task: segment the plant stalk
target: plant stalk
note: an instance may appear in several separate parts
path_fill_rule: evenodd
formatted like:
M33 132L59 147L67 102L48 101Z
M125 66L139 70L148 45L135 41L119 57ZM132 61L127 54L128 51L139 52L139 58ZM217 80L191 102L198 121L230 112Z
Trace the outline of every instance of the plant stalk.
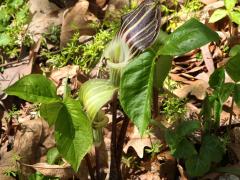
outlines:
M127 130L127 129L129 122L129 118L125 115L126 118L123 121L122 125L118 139L117 144L117 155L116 160L117 168L120 172L120 176L121 174L121 168L120 170L122 155L124 142Z
M120 179L119 174L119 172L117 168L116 156L117 152L117 132L116 134L117 128L117 97L118 93L116 92L115 92L112 99L112 126L111 143L111 157L110 172L109 179L117 180Z
M233 114L234 98L232 96L231 107L231 108L229 120L229 127L231 127Z
M91 163L90 156L89 154L86 154L85 158L86 162L89 172L89 174L91 178L91 180L95 180L94 172L94 168L93 170Z
M100 168L100 163L99 159L100 155L99 148L98 146L95 146L95 153L96 167L96 176L97 180L100 180L101 179Z
M158 115L158 109L159 111L158 102L158 94L159 92L157 88L155 87L153 87L153 99L152 104L153 102L152 106L153 104L153 115L152 113L154 120Z

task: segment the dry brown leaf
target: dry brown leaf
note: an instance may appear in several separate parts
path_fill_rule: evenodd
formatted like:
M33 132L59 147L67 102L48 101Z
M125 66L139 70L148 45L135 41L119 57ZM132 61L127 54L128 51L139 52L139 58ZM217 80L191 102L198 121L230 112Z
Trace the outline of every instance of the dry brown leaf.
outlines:
M47 31L49 26L54 25L60 25L61 23L62 16L63 12L63 10L60 10L55 4L51 3L47 0L30 0L29 3L30 7L30 11L33 16L29 25L28 30L34 35L33 37L35 41L37 41L41 35L43 33Z
M215 70L214 65L213 58L211 53L209 49L209 44L206 45L205 44L202 48L201 46L201 50L202 56L208 71L208 74L211 75L214 71Z
M74 32L79 31L81 35L87 35L87 36L96 34L95 33L95 30L90 26L92 22L99 20L93 15L93 14L88 11L89 7L89 2L85 0L81 0L74 5L74 7L67 9L64 13L62 24L60 40L61 40L61 47L64 47L66 44L71 38L74 33Z
M187 79L183 77L182 77L178 74L176 74L170 73L170 78L174 81L186 83L190 83L193 81L190 81Z
M189 73L195 73L204 69L204 66L199 66L201 67L197 66L193 68L192 68L186 72Z
M209 75L207 73L203 72L199 74L196 76L196 79L201 80L207 82L209 81Z
M55 177L64 178L71 178L75 174L73 170L70 165L52 165L45 163L38 163L31 165L23 163L21 163L21 166L23 166L27 167L32 168L37 171L44 175L45 176Z
M198 80L193 82L189 85L185 85L180 88L177 89L172 92L180 98L184 98L187 97L188 94L190 94L194 96L198 99L203 100L205 98L206 92L206 91L209 86L207 82L200 80Z
M102 7L106 4L107 0L96 0L96 4L101 7Z
M8 87L13 84L22 77L31 73L32 69L32 64L34 63L30 62L26 61L27 62L15 64L15 66L14 67L10 67L4 70L3 74L0 74L0 95L2 91Z
M186 73L181 73L180 75L183 77L188 79L189 80L193 80L197 79L193 76Z
M211 4L215 2L217 2L217 0L199 0L203 3L207 5L210 4Z
M13 84L22 77L26 75L31 74L33 65L34 62L37 54L40 48L41 42L41 40L38 40L32 48L29 53L29 55L26 60L23 60L15 63L10 67L6 68L2 74L0 72L0 97L3 92L2 91Z
M128 150L130 146L131 147L136 151L137 155L141 158L143 158L144 154L144 148L147 147L152 147L152 143L156 143L158 140L155 136L151 135L149 136L151 137L145 135L146 136L141 137L139 132L136 126L134 126L133 133L129 136L130 140L128 142L125 146L123 150L126 154ZM151 138L151 141L150 139Z
M61 68L53 70L50 75L50 79L54 81L56 84L60 84L61 80L65 78L70 78L70 79L78 75L79 70L79 66L77 65L67 65L69 66L65 66Z
M160 178L158 173L153 173L148 171L147 173L143 174L142 174L137 178L140 180L161 180L161 178Z

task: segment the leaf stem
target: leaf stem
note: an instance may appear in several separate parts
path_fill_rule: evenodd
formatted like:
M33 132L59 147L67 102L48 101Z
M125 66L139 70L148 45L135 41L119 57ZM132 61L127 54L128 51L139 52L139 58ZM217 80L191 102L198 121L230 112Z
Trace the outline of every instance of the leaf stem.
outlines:
M111 157L110 172L109 179L115 179L115 180L119 179L119 171L117 169L116 157L117 149L117 141L116 143L117 137L117 132L116 134L117 128L117 97L118 93L116 92L115 92L112 99L112 126L111 143Z
M100 155L99 148L98 146L95 146L95 153L96 167L96 176L97 180L100 180L101 179L100 170L100 163L99 159Z
M159 109L158 104L158 92L159 92L157 88L155 87L153 87L153 99L152 104L153 102L152 106L153 104L153 113L152 114L153 118L156 118L158 115L158 107Z
M94 173L94 171L91 164L90 155L88 154L86 154L85 158L88 169L89 170L89 174L91 178L91 180L95 180Z
M123 147L126 134L128 125L129 123L129 119L126 114L125 116L124 114L125 118L123 121L122 125L118 139L117 144L117 148L118 152L117 150L116 162L117 168L120 172L120 176L121 174L121 170L120 170L122 155Z
M229 127L231 127L233 114L234 98L232 95L231 108L229 120Z

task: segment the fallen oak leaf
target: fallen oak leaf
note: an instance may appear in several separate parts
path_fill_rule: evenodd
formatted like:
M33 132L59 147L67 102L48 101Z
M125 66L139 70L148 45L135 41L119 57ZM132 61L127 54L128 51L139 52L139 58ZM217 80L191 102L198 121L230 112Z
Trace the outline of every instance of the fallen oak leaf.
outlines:
M208 83L202 80L198 80L191 83L192 84L182 86L182 87L177 89L172 92L180 98L184 98L188 96L188 94L190 94L194 96L198 99L203 100L205 97L207 88L209 87Z
M137 154L139 158L143 158L144 154L144 148L147 147L151 148L153 143L159 142L159 141L154 135L150 134L149 136L144 134L142 138L136 126L134 126L133 132L129 137L130 140L128 142L125 146L123 150L126 154L128 150L131 146L134 149Z

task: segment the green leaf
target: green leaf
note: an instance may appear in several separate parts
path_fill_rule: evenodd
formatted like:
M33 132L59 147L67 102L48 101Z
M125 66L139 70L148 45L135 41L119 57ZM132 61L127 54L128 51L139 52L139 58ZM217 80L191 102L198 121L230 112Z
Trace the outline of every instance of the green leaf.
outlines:
M201 126L200 122L196 120L188 120L190 121L185 121L181 122L181 123L178 127L177 125L176 133L179 135L177 136L183 137L187 135L189 135L200 128Z
M227 11L223 9L218 9L216 10L215 10L213 14L211 16L209 20L209 23L214 23L225 17L227 15Z
M214 102L216 98L215 96L209 96L207 95L204 100L202 106L201 115L203 116L204 130L207 132L211 130L212 128L213 123L212 118L212 110Z
M176 132L177 131L167 129L165 132L164 137L165 135L165 139L167 143L170 148L172 154L174 154L174 153L176 150L177 146L183 139L183 137L178 135Z
M69 117L69 120L71 120L73 125L74 131L74 135L75 136L71 137L70 136L65 134L65 131L62 132L56 129L56 133L55 135L57 147L59 152L62 156L65 159L69 162L75 171L77 171L83 158L87 153L90 149L93 143L93 139L91 123L83 111L80 102L69 98L66 98L64 102L68 115L65 117Z
M235 102L239 108L240 106L240 84L235 84L233 97Z
M193 177L200 176L201 176L208 172L210 168L211 163L210 162L207 156L197 155L196 155L191 158L189 158L187 159L185 165L186 163L186 168L189 175Z
M42 104L40 107L40 116L46 120L50 126L54 125L54 124L59 117L59 116L61 113L61 111L64 105L62 102L56 102L54 103L46 104Z
M59 180L59 178L55 177L49 177L45 176L39 172L35 172L37 173L31 174L32 175L28 176L28 180Z
M209 80L209 84L211 88L216 89L220 89L223 84L225 80L225 72L223 68L219 68L215 70L211 75Z
M219 94L221 101L222 104L226 101L233 91L235 86L235 84L233 83L224 83L221 88Z
M9 0L8 3L9 6L16 9L20 7L22 4L23 6L24 0Z
M49 149L47 153L47 163L50 164L54 164L59 157L60 159L60 155L58 150L55 146L54 148Z
M176 146L176 148L174 152L171 151L172 155L177 158L181 158L186 159L190 158L195 155L197 154L197 152L194 146L190 141L185 138Z
M234 45L236 46L232 47L229 53L230 56L232 57L237 55L240 51L240 45Z
M224 173L233 174L239 176L240 176L240 167L236 167L232 166L234 167L221 167L216 169L215 172L219 172Z
M54 84L48 79L45 76L37 74L32 74L23 77L14 84L6 89L5 92L9 95L13 95L30 102L37 103L46 103L46 104L60 101L60 99L56 94L56 88Z
M17 24L21 25L22 24L26 23L29 18L29 7L27 6L23 6L16 14L15 16L16 20L15 20Z
M231 13L230 11L230 17L232 21L239 25L240 25L240 12L236 11L232 11Z
M153 45L150 46L151 50L156 51L158 50L160 46L164 44L164 43L168 37L169 36L168 33L167 33L164 31L160 29L157 37L156 38L156 39Z
M106 80L96 79L94 80L90 80L83 84L80 89L79 94L80 100L86 110L88 116L91 121L94 119L97 113L102 107L104 105L109 101L112 99L113 94L117 89L117 87L115 87L108 81Z
M159 54L166 55L174 56L178 56L200 47L212 41L218 41L219 37L217 33L213 31L203 24L196 20L196 19L192 18L185 23L175 31L171 34L170 34L165 43L159 50Z
M237 55L229 59L229 61L227 63L225 68L230 77L236 82L239 82L240 80L240 53L237 54Z
M216 99L213 104L214 114L215 124L218 128L221 116L222 108L222 103L221 105L220 99Z
M235 5L237 2L237 0L224 0L224 4L227 10L231 12L235 6Z
M0 48L2 46L3 47L11 44L12 40L11 36L9 34L5 33L1 33L0 36Z
M224 149L222 143L218 138L217 136L213 135L206 135L203 137L202 144L200 150L200 156L206 156L210 161L211 162L220 162L222 159L224 153Z
M164 81L168 75L170 70L171 70L172 64L172 59L174 59L170 56L160 56L157 61L156 64L155 72L154 83L156 83L155 86L159 88L162 88L163 86Z
M155 57L154 53L150 52L151 51L147 51L134 59L124 68L121 80L120 87L120 101L124 111L130 118L138 128L141 135L143 134L147 127L151 118L152 93L153 83L153 79L155 63L154 59Z

